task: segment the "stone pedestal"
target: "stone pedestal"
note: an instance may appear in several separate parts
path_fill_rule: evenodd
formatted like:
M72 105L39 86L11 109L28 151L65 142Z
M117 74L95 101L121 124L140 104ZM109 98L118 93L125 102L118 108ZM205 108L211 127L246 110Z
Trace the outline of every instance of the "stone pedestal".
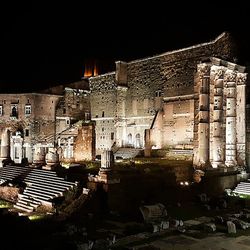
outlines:
M45 165L45 148L43 147L35 147L33 158L33 164L31 164L35 166L38 165Z
M121 182L117 174L113 171L114 159L113 152L110 150L104 150L104 151L101 155L101 167L99 171L98 175L94 176L89 176L89 178L88 178L90 182L96 182L108 184L113 184Z
M120 183L120 179L117 174L115 174L113 170L109 169L104 169L100 168L97 178L97 181L100 182L108 184L111 184Z

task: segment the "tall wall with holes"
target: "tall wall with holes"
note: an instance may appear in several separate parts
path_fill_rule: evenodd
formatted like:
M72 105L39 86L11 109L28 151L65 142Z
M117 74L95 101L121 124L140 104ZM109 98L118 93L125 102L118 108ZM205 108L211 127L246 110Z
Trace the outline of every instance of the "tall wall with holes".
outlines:
M128 62L116 61L116 71L94 77L89 78L90 90L91 109L92 119L96 121L96 144L97 154L100 154L103 149L109 149L113 147L128 147L143 148L146 146L152 149L172 148L175 149L182 148L196 151L197 137L197 130L204 131L204 134L209 133L210 105L210 75L207 76L207 82L203 81L204 86L201 93L197 93L197 66L202 62L212 63L210 59L216 57L229 62L235 56L234 51L234 47L229 34L223 33L213 41L174 51L168 52L158 55ZM199 151L203 151L210 155L208 143L199 134L204 145L200 145ZM200 159L200 162L209 157L204 155L205 159ZM205 121L198 123L196 119ZM197 114L198 107L200 110Z

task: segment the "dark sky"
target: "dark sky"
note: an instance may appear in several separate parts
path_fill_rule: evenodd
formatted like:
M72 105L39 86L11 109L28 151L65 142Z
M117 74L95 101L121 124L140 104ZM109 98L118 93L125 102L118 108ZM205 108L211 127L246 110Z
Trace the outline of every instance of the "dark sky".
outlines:
M249 45L250 40L249 36L250 30L247 25L249 20L248 15L249 11L244 3L236 2L219 6L206 0L197 5L178 3L167 6L168 2L161 1L162 4L152 1L136 7L135 2L131 3L118 0L116 4L109 5L104 1L87 4L85 0L78 4L73 1L54 3L37 2L32 4L8 2L0 7L0 27L1 31L0 42L0 90L6 91L25 90L31 87L40 88L80 80L83 75L85 62L96 60L101 74L113 70L115 60L130 60L153 55L211 40L226 30L232 33L240 45L241 51L239 64L250 60Z

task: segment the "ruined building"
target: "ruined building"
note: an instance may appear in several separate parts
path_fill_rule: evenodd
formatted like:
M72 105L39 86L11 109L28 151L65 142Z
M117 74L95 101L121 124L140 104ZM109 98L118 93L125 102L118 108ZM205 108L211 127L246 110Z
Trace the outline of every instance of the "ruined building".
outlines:
M246 127L245 122L246 94L245 89L247 76L245 68L232 62L235 56L234 47L229 34L223 33L213 41L147 58L126 62L116 61L116 71L89 78L91 109L92 120L96 121L96 147L97 153L112 146L123 147L145 148L145 155L149 156L152 149L175 149L179 148L192 150L194 166L202 167L207 164L214 167L225 166L245 165L246 143Z
M24 158L28 163L45 164L45 157L48 152L56 147L61 160L70 161L76 158L82 160L87 159L91 161L94 149L87 144L92 145L94 135L87 135L92 129L85 129L93 126L89 123L90 117L90 111L88 83L84 80L74 83L68 86L60 86L36 93L6 94L0 94L0 121L1 143L0 157L2 161L6 159L10 159L17 163L21 163ZM81 156L79 154L79 148L74 145L74 140L80 140L83 133L85 137L86 150L82 144ZM84 132L87 130L87 134Z
M93 159L96 154L101 154L104 149L127 147L144 149L145 156L150 156L152 149L187 150L191 151L194 165L200 167L207 165L214 167L227 166L246 165L247 138L246 129L246 88L247 74L245 68L235 63L235 49L229 34L224 32L213 41L174 51L164 53L159 55L127 62L116 61L116 71L100 75L85 78L71 86L48 90L43 93L0 95L0 127L2 135L1 148L1 158L8 157L6 148L11 147L11 158L16 162L20 162L25 156L31 163L39 152L41 156L52 146L59 148L60 157L69 161L89 159Z

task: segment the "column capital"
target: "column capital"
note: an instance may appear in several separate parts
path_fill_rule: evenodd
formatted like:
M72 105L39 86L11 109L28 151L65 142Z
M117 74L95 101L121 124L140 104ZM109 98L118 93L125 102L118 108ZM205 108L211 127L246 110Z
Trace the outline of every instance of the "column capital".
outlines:
M198 64L197 67L197 71L201 79L202 78L205 76L209 76L210 74L210 65L209 65L205 63L201 63L203 64Z
M247 77L247 73L237 73L236 80L237 85L242 85L246 84Z
M223 66L221 66L213 65L211 68L211 78L215 80L222 79L223 79L223 77L225 70Z
M224 81L229 82L235 82L236 80L237 73L235 71L231 70L227 69L229 70L226 70L224 77Z

